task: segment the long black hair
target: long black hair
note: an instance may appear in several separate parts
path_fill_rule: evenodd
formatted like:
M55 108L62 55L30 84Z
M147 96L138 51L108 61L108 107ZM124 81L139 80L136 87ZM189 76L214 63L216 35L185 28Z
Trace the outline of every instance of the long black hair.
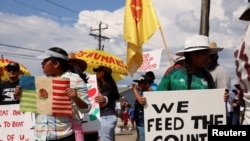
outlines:
M109 83L111 86L113 90L114 93L114 97L116 101L117 100L120 98L120 94L119 93L118 88L115 81L112 76L111 73L108 73L104 71L105 75L104 73L104 78L103 78L105 82L105 83Z
M187 89L190 90L191 88L192 78L192 74L190 72L191 54L190 56L191 53L187 52L184 53L186 66L187 74ZM202 73L207 81L208 83L208 89L213 89L215 88L214 81L211 75L206 69L207 68L201 68Z

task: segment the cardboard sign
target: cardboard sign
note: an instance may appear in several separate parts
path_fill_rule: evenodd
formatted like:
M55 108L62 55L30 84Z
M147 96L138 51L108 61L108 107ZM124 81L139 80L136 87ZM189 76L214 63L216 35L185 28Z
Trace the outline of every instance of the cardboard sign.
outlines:
M144 92L143 96L145 96L148 104L144 107L145 131L146 141L186 141L193 140L206 141L208 140L207 133L208 125L219 125L226 124L226 106L223 100L224 89L208 89L206 90L192 90L172 91Z
M26 76L22 76L20 79L19 85L20 85L23 91L22 96L20 102L20 110L23 112L33 112L41 114L51 115L64 116L71 116L72 112L71 101L65 93L65 89L70 87L70 80L68 79L63 78L43 77Z
M0 105L1 109L0 110L0 141L34 141L34 131L35 119L34 114L28 113L22 113L19 109L19 104L12 104L10 105Z

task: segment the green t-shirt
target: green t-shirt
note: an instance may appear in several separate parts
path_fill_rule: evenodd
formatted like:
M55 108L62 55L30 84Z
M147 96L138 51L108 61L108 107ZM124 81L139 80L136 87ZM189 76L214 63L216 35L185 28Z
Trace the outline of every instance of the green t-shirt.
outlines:
M174 70L170 71L168 75L164 76L163 77L160 82L157 90L159 91L170 90L187 90L188 83L187 82L187 74L186 70L182 69L172 69ZM215 88L215 85L212 79L212 77L210 77L210 81L208 82L202 71L198 71L192 75L191 89L208 89L208 83L213 83L209 85L211 86L209 87Z

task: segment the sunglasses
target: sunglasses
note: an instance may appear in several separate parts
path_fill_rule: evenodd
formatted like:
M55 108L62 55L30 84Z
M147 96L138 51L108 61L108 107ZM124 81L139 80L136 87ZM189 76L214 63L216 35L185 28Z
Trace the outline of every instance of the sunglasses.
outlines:
M13 67L9 67L5 69L8 71L6 72L11 72L11 71L15 72L19 71L19 68Z

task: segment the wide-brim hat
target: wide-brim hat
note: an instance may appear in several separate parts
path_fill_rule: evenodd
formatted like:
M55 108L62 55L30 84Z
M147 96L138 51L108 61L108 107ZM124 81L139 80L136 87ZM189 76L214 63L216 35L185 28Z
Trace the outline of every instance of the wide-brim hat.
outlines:
M68 56L69 59L68 60L69 65L71 63L75 64L74 63L78 64L78 65L82 72L86 70L87 66L87 64L84 60L78 59L75 57L75 53L69 53Z
M218 52L223 50L223 48L219 47L217 47L217 43L215 42L211 42L210 45L210 54L214 54L218 53Z
M250 21L250 4L248 4L247 8L246 8L239 18L241 20ZM250 2L249 0L248 2Z
M192 52L201 50L210 49L209 44L209 40L208 36L202 35L194 35L192 36L191 36L187 38L186 38L185 42L185 46L184 50L180 50L176 52L176 55L180 56L184 56L184 53L187 52Z

